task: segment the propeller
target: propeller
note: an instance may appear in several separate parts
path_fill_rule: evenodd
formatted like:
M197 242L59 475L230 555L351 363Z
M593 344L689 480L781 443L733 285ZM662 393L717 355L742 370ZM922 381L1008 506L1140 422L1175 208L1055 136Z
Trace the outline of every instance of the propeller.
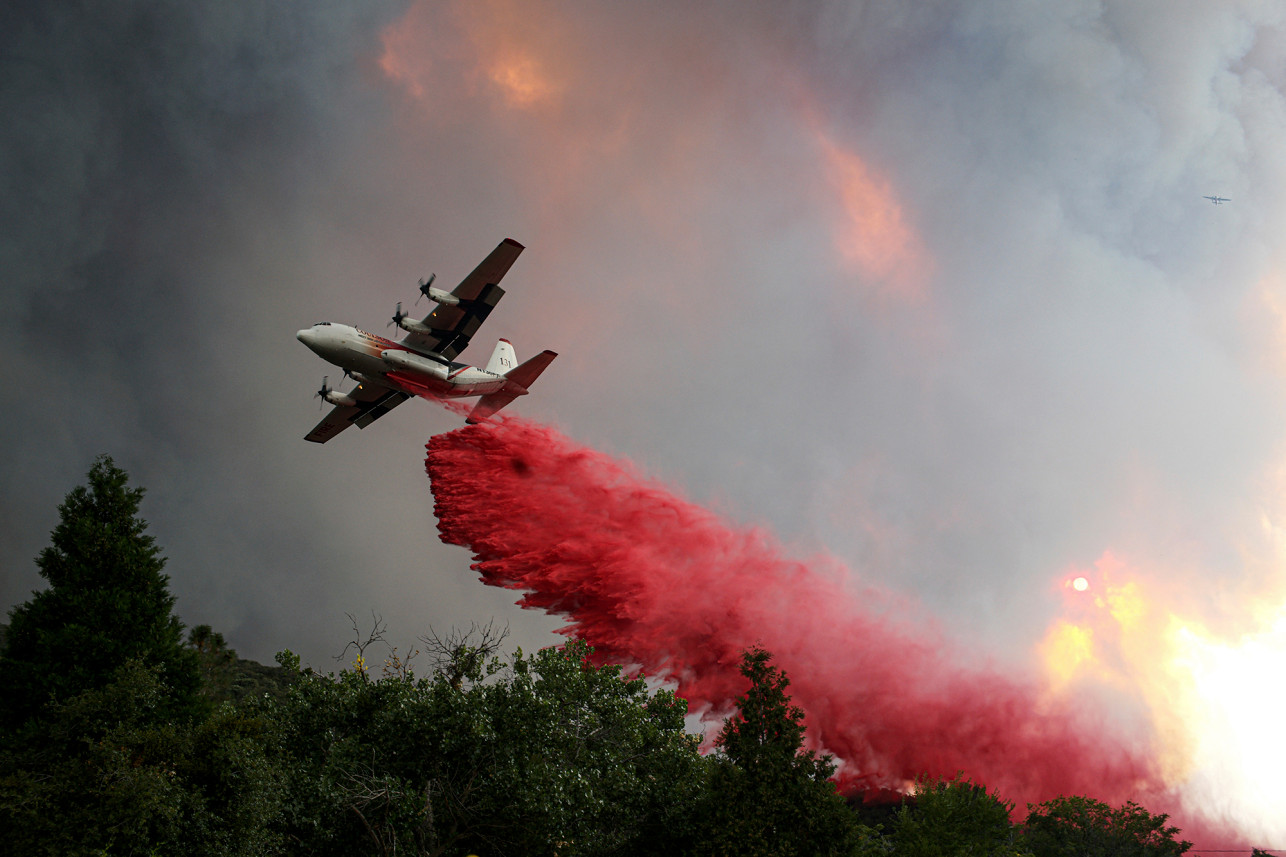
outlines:
M326 400L326 396L331 392L331 388L328 387L328 376L324 376L321 387L314 396L320 398L319 406L319 410L321 409L322 405Z
M399 300L397 304L396 309L391 321L385 326L388 327L395 325L401 328L401 323L409 314L402 312L402 304Z
M436 278L436 274L432 272L427 280L422 279L419 281L420 295L415 302L417 306L419 302L428 292L428 290Z

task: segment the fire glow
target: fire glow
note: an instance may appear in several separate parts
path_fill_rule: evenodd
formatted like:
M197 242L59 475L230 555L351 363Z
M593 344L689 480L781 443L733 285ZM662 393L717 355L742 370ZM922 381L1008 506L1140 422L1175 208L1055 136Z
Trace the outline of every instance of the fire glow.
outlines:
M1261 842L1275 843L1286 839L1280 808L1286 804L1286 789L1278 774L1286 764L1286 740L1282 740L1278 717L1286 696L1272 679L1286 662L1286 606L1263 601L1246 619L1248 629L1231 637L1213 632L1200 621L1164 607L1160 587L1110 551L1096 561L1094 571L1074 578L1067 616L1053 624L1040 647L1052 687L1062 690L1105 688L1141 699L1157 739L1157 759L1164 779L1182 794L1188 815L1205 814L1209 825L1230 827ZM1097 594L1076 589L1075 581L1095 579Z
M823 154L828 173L839 193L844 214L835 232L835 246L846 263L878 284L886 296L917 305L925 300L930 261L918 236L907 222L902 207L889 181L877 175L856 153L840 146L822 131L814 129L816 140Z

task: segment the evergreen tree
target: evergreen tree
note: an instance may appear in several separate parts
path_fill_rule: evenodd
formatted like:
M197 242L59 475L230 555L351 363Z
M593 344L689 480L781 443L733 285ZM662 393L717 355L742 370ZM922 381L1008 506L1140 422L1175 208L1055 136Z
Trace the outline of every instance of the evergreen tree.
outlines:
M698 854L723 855L811 855L848 854L863 850L863 843L875 833L860 826L828 778L836 771L830 757L803 750L805 732L802 710L790 702L787 676L771 664L771 654L756 646L744 653L741 672L752 683L745 695L737 698L738 712L727 720L716 741L720 754L715 757L711 785L693 851Z
M31 600L14 608L0 664L0 727L14 731L53 703L108 684L116 670L132 658L156 670L169 695L157 713L166 717L184 716L196 710L199 679L195 652L183 646L181 622L172 613L174 598L168 590L168 576L162 573L166 561L137 512L144 490L128 486L128 475L107 456L99 457L88 473L88 484L74 488L59 507L60 521L51 534L51 543L36 559L40 574L48 581L50 588L34 593Z

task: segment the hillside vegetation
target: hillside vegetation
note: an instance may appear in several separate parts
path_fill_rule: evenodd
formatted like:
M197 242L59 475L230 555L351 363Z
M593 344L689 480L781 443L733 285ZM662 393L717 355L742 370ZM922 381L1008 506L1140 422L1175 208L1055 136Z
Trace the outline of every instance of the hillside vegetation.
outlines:
M1114 808L1086 796L1067 796L1030 808L1017 824L1011 802L968 779L920 781L915 796L893 809L871 808L836 793L831 757L806 750L803 714L790 700L788 679L762 648L745 651L741 669L747 686L707 755L684 729L687 703L612 666L596 666L585 640L531 653L502 654L503 635L490 626L422 638L424 667L383 647L380 624L350 642L351 665L331 675L304 668L289 651L272 667L241 659L209 625L185 630L175 614L162 554L138 514L144 492L105 456L60 506L60 522L36 562L49 587L13 610L0 638L0 835L9 855L649 855L1031 855L1035 857L1180 855L1190 847L1166 819L1134 804Z

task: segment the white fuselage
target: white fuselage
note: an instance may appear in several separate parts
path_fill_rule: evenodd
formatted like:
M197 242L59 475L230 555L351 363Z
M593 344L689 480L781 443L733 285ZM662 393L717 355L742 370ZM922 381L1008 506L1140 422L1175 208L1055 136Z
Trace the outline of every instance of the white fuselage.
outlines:
M322 322L297 332L297 338L323 359L349 372L359 379L416 395L449 398L484 395L502 390L507 382L504 376L465 364L452 362L438 355L429 355L412 350L406 346L347 325L328 322Z

